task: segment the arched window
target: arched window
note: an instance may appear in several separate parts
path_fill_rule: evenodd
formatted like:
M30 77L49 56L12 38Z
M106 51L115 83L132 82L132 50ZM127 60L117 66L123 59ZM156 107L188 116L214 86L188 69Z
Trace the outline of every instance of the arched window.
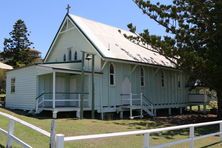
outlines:
M161 85L163 88L165 84L163 83L165 83L164 78L165 80L164 76L164 72L161 72Z
M109 70L110 78L109 79L110 85L115 85L115 72L114 65L112 64L110 64Z
M75 51L74 56L74 60L77 60L77 51Z
M142 66L140 69L140 83L141 87L145 86L145 78L144 80L145 77L144 72L144 68Z
M66 54L64 54L63 59L64 62L66 62Z
M68 53L69 51L68 56L69 59L67 60L71 61L72 59L72 51L73 50L69 49Z

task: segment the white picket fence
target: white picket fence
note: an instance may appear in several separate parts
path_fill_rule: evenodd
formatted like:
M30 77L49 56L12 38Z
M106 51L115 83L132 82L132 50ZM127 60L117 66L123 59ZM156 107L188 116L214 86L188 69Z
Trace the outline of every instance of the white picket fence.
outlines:
M144 135L143 146L145 148L162 148L171 146L183 143L189 143L190 147L190 148L194 148L194 144L195 140L199 140L200 139L209 137L219 135L220 139L221 142L222 140L222 121L205 122L205 123L192 124L176 126L155 129L143 130L125 132L121 132L102 134L88 135L78 136L66 137L65 138L63 134L56 134L55 136L51 133L52 136L50 136L50 133L40 128L33 125L22 120L12 116L5 113L0 112L0 115L4 116L10 120L8 127L8 131L4 130L5 129L0 128L0 131L8 137L7 143L7 147L11 147L12 146L12 142L14 141L20 144L24 147L28 147L28 148L32 147L20 139L13 135L15 122L17 122L34 130L50 138L53 143L51 146L52 148L56 147L57 148L64 148L64 142L77 141L95 139L99 139L117 137L135 135ZM163 132L166 131L182 130L183 129L189 129L189 138L179 140L167 143L152 146L150 142L150 134ZM200 127L212 125L217 125L215 124L219 124L219 131L217 132L199 136L195 136L195 128ZM55 132L55 128L53 128L52 131Z
M50 137L50 133L40 128L29 123L15 117L11 115L1 112L0 111L0 115L5 117L9 119L8 129L7 131L1 128L0 129L0 133L6 134L5 135L9 138L7 139L7 143L6 147L8 148L12 147L12 144L14 141L22 146L22 147L27 148L31 148L31 146L20 139L14 135L15 125L16 122L25 126L33 130L34 130L39 133L48 137Z
M190 148L194 148L194 141L200 139L218 135L220 136L220 141L222 141L222 121L215 121L213 122L209 122L194 124L192 124L177 126L162 128L146 130L142 130L125 132L120 132L103 134L89 135L80 136L66 137L65 138L63 134L57 134L57 139L56 145L57 143L57 148L64 148L64 142L76 141L85 140L98 139L116 137L126 136L135 135L144 135L143 146L145 148L163 148L179 144L189 142ZM158 145L152 146L150 142L150 134L154 133L158 133L166 131L180 130L182 129L189 129L189 138L184 139ZM195 128L198 127L213 125L217 125L215 124L219 124L219 131L215 133L208 134L199 136L195 136Z

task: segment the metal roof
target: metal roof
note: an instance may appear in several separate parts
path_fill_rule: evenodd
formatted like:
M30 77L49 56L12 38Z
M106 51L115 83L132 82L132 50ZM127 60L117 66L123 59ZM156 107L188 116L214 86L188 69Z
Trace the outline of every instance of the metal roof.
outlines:
M38 66L47 68L51 68L57 70L69 71L76 72L80 74L81 72L81 70L80 69L76 69L72 67L70 67L70 64L66 63L50 64L45 63L41 64L36 65ZM84 73L92 73L92 71L88 70L84 70ZM96 74L101 74L103 73L99 71L95 71Z
M134 35L135 37L135 34L125 30L107 25L97 22L90 20L77 16L70 14L69 15L70 17L87 37L97 48L102 55L106 58L110 58L120 60L125 60L135 62L140 62L146 64L158 65L168 67L175 68L175 64L174 64L169 60L165 57L156 52L154 52L155 48L154 50L149 44L146 48L141 47L141 46L134 43L124 37L124 34L129 35Z
M9 65L5 64L1 62L0 63L0 69L5 69L9 70L13 69L13 67Z

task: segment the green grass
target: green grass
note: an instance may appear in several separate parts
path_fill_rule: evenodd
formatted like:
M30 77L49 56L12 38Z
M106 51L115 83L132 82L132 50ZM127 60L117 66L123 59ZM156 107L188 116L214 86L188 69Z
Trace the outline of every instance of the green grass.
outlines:
M73 118L66 118L62 119L56 119L56 132L65 134L65 136L72 136L103 133L127 131L148 129L171 126L176 125L172 122L160 119L152 120L147 119L139 120L114 120L106 121L85 119L83 120L77 120ZM142 147L143 141L143 135L133 135L135 136L130 136L110 138L103 139L82 141L76 142L69 142L65 143L65 147L77 147L86 148L90 147L92 148L96 147L100 148L104 147L111 148L117 148ZM43 148L48 146L49 139L46 137L30 129L19 124L16 124L15 129L15 135L22 139L26 142L32 146L36 148ZM172 141L189 137L188 136L188 130L178 130L176 131L166 132L159 134L152 134L151 144L158 144ZM51 119L42 118L35 118L17 114L11 111L1 108L0 107L0 111L8 113L28 122L48 131L50 130ZM218 137L210 137L195 142L195 147L202 147L206 146L211 147L220 147L220 144L215 144L219 139ZM218 130L217 126L201 128L196 129L196 135L201 135L212 132ZM8 120L0 115L0 127L6 129L7 129ZM0 147L6 143L6 137L0 133ZM181 144L173 147L179 147L184 148L190 146L187 144ZM14 143L13 147L21 147ZM209 144L214 144L210 145Z

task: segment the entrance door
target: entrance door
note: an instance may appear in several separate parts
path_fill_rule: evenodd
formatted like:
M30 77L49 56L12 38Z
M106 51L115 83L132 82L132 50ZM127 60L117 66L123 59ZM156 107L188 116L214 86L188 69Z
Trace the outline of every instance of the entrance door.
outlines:
M67 97L65 85L66 84L65 81L65 77L56 77L56 99L58 100L62 100L67 99ZM56 101L56 106L60 106L62 107L66 105L68 103L64 101L58 101L57 103Z
M69 85L70 91L69 89L70 93L70 99L78 99L78 94L74 94L77 92L77 86L76 85L77 81L76 83L76 78L72 78L74 77L70 78L70 85L69 83L70 87ZM70 105L73 106L77 106L78 104L78 102L70 102Z
M76 79L75 78L71 78L70 81L70 92L72 93L76 93L77 92L76 83Z
M130 82L128 77L125 77L123 81L121 86L122 92L121 99L126 100L124 99L129 99L130 96L129 95L131 92L131 82ZM128 104L128 101L121 101L123 105L124 104Z
M65 78L63 77L56 77L56 92L65 92Z

